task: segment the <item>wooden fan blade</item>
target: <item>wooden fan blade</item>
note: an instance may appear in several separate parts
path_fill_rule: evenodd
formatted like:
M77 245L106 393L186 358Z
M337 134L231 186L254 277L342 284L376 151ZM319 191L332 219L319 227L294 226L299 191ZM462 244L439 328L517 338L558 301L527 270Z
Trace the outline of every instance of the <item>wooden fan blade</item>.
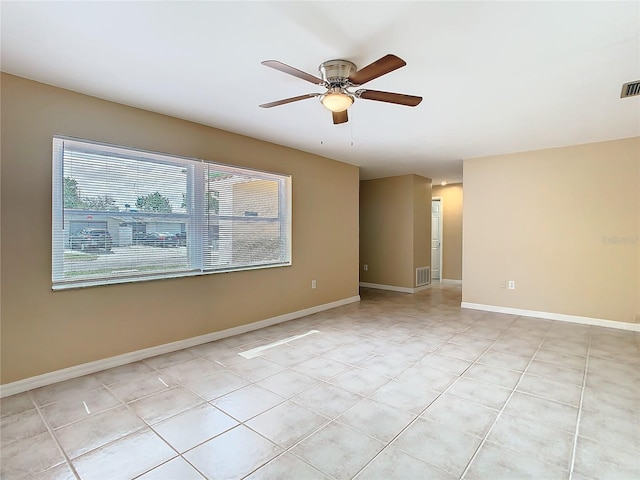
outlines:
M259 107L264 108L269 108L294 102L302 100L319 96L321 94L312 93L302 95L285 99L272 102L259 105Z
M352 74L349 78L350 82L355 85L361 85L374 79L391 72L406 65L405 61L394 55L389 54L385 56Z
M364 99L378 101L414 107L418 105L422 101L422 97L396 93L371 90L357 90L356 97Z
M333 119L333 123L335 124L339 124L348 122L348 115L347 110L345 110L341 112L332 112Z
M314 84L319 85L323 85L323 80L317 77L275 60L262 61L261 64L291 75L307 81Z

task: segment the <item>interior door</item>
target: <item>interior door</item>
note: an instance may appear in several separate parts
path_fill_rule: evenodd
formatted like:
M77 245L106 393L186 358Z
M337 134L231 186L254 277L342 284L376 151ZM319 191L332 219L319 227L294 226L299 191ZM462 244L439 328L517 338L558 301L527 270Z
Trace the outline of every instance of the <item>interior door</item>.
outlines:
M442 220L441 199L432 199L432 224L431 267L431 274L432 280L441 280L441 266L442 230Z

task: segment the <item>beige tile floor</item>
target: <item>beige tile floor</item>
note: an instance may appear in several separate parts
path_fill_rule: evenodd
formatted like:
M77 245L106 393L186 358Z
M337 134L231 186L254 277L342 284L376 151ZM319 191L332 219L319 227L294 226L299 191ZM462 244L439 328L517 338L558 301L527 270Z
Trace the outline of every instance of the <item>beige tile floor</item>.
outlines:
M414 295L363 289L361 302L275 326L48 386L1 400L1 478L6 479L243 479L527 479L640 479L640 333L460 309L460 286L437 285ZM313 330L318 332L263 351L261 355L249 360L238 354Z

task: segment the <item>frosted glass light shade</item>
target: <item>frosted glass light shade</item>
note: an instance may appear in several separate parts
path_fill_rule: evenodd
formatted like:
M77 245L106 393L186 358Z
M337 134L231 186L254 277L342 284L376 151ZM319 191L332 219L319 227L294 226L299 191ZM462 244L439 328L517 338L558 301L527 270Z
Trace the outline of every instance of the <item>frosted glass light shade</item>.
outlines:
M350 96L343 93L328 93L323 95L321 99L322 104L328 109L333 112L341 112L347 110L353 103L353 98Z

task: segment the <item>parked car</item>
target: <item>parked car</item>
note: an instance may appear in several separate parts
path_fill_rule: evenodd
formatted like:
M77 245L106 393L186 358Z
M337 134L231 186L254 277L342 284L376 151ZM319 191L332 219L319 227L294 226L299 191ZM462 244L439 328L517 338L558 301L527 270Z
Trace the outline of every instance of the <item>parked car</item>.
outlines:
M112 238L108 230L96 228L84 228L70 236L70 245L72 249L86 250L93 249L103 249L106 251L111 251L113 243Z
M133 232L132 236L133 244L135 245L139 245L144 244L145 238L147 237L147 233L138 231L137 232Z
M155 232L147 233L142 240L142 244L146 245L162 247L170 247L178 245L178 238L173 234L169 233Z
M182 232L175 234L175 235L177 239L179 247L180 246L186 246L186 236L187 238L186 232Z

